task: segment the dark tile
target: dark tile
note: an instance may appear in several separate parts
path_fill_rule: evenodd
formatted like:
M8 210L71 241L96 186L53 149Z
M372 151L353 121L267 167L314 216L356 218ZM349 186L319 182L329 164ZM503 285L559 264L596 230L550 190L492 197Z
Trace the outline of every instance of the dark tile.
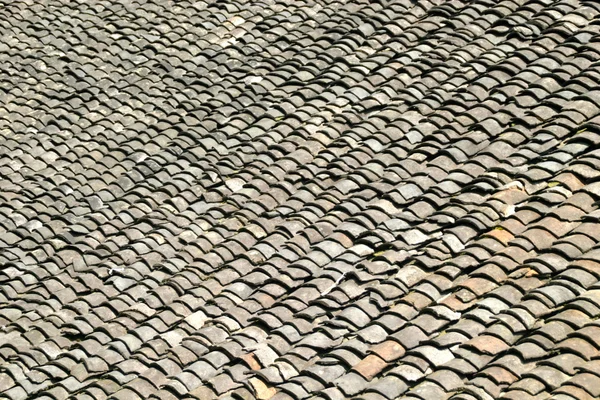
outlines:
M568 2L519 4L389 3L295 4L254 7L242 2L228 4L183 2L172 8L158 1L141 8L112 4L74 4L50 0L29 10L8 2L3 12L2 79L0 162L0 322L4 326L0 346L6 374L0 376L8 398L276 398L457 398L592 398L598 342L593 320L600 311L598 242L600 157L598 75L593 68L599 56L593 21L600 10L591 1L580 7Z

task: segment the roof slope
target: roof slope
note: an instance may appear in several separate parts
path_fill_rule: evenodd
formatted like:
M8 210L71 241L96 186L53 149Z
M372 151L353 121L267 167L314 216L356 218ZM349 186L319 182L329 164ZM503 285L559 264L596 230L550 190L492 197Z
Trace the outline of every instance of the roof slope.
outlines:
M212 399L452 399L585 399L600 396L600 88L600 13L597 2L567 0L507 1L176 1L2 0L0 10L0 399Z

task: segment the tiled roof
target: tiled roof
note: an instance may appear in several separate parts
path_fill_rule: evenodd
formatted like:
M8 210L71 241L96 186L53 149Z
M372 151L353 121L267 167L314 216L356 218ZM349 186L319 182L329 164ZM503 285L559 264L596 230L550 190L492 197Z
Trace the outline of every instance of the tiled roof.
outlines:
M380 1L21 0L0 0L0 399L340 399L387 400L591 399L600 397L600 2L572 0Z

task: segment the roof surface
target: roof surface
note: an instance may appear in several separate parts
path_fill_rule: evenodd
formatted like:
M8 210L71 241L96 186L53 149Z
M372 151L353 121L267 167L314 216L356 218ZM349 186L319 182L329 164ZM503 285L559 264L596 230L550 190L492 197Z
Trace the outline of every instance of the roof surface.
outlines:
M600 14L597 1L546 1L175 1L1 0L0 16L0 399L330 399L590 399L600 396Z

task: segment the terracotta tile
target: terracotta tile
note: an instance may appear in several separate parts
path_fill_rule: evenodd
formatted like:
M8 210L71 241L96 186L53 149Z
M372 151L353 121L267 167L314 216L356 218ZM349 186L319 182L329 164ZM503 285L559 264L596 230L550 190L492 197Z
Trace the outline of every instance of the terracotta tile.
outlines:
M510 346L502 340L493 336L486 335L482 335L474 338L467 342L469 346L473 347L482 353L486 354L495 355L500 353L510 348Z
M276 393L276 389L265 384L261 379L257 378L250 378L249 381L254 389L257 399L266 400L272 398Z
M381 343L374 347L370 350L386 362L390 363L402 357L405 353L404 347L395 341L391 340L384 341L386 342Z
M377 355L369 355L360 362L353 367L353 369L364 377L365 379L370 380L374 378L378 374L389 364Z
M240 358L245 361L248 366L253 370L259 370L262 368L258 361L252 352L241 356Z
M495 228L487 233L487 235L496 239L502 243L506 245L507 245L509 241L513 239L514 237L509 231L502 229Z

